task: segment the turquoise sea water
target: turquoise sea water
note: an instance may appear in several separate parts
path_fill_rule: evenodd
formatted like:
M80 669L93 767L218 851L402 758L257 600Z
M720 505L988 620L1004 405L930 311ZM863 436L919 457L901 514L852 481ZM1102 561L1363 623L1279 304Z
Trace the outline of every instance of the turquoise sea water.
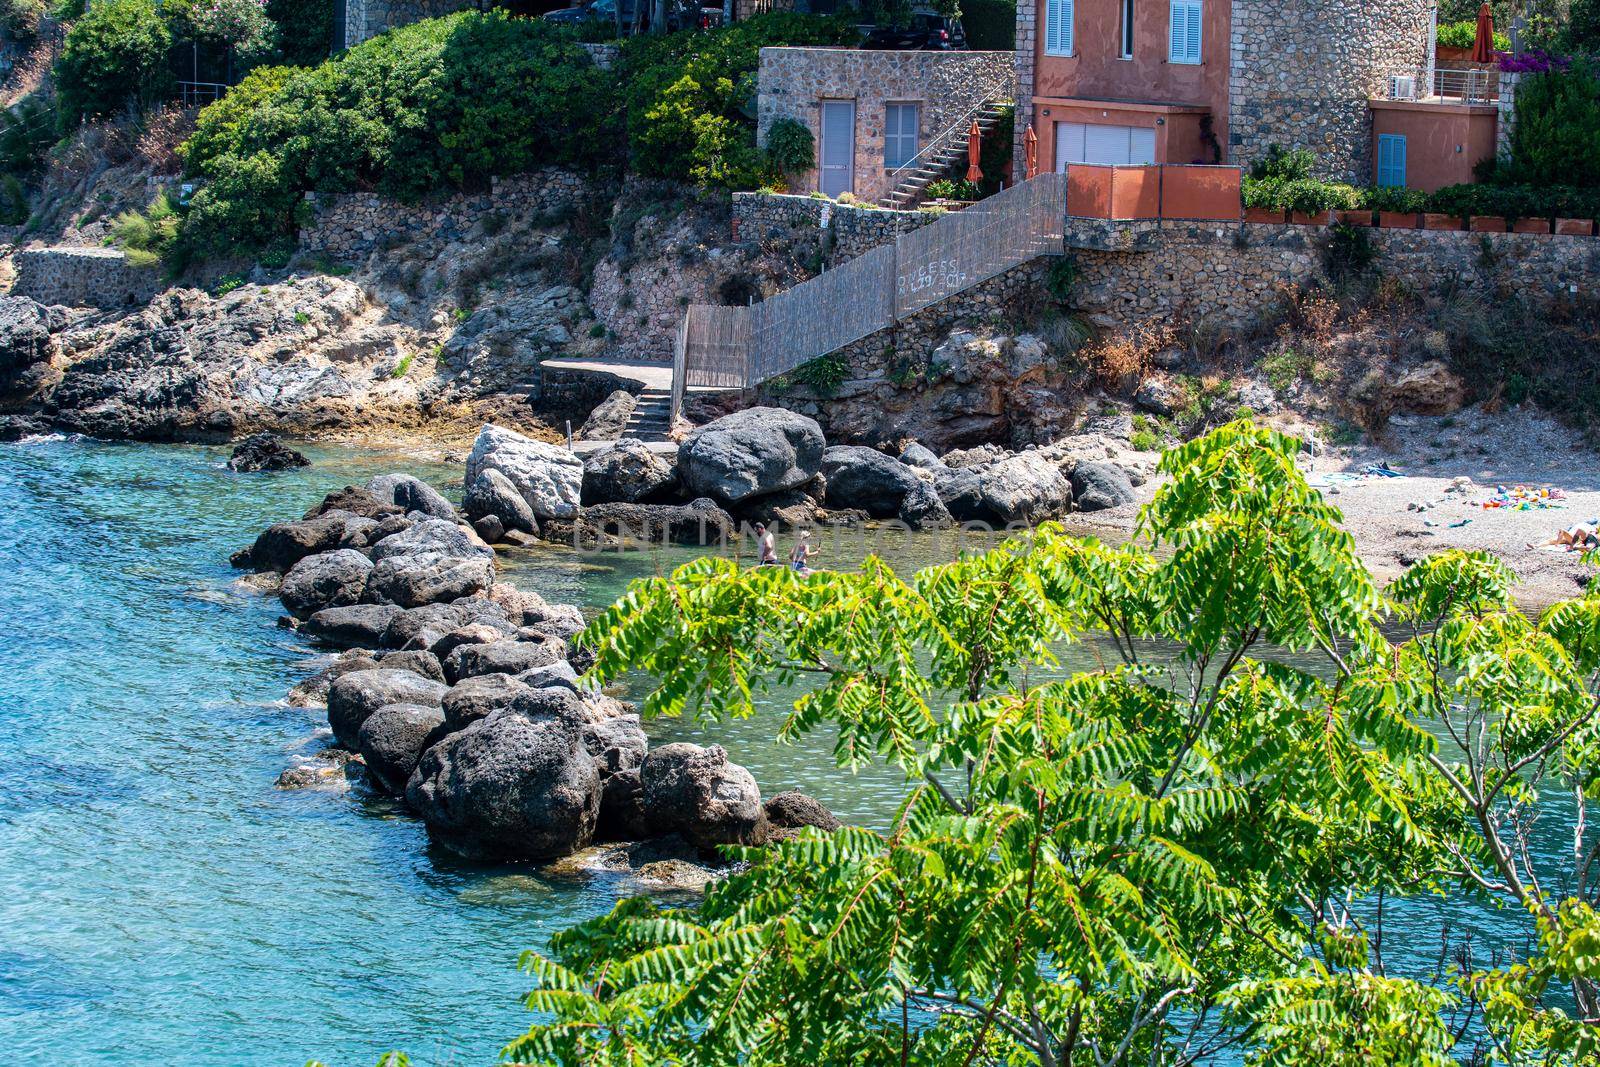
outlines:
M234 475L221 466L227 450L55 440L0 446L0 1040L6 1064L291 1065L316 1057L336 1067L369 1067L385 1049L405 1048L419 1064L485 1064L526 1024L515 957L557 929L609 907L619 890L606 880L546 881L527 868L466 868L430 847L421 826L388 801L355 794L277 791L272 782L296 752L316 745L321 712L284 706L282 694L317 661L294 635L276 628L277 601L241 589L226 557L265 524L296 515L327 491L389 469L409 469L445 487L460 471L395 455L312 448L314 468L272 475ZM651 724L654 737L723 743L770 793L792 787L812 792L847 820L882 825L903 791L891 772L850 775L833 767L825 736L788 748L772 744L777 711L734 725ZM542 549L505 560L511 580L589 609L609 602L631 579L688 558L687 552L596 559ZM1459 902L1423 902L1389 913L1390 962L1419 973L1438 957L1441 909L1462 933L1503 945L1512 934L1505 918ZM929 549L919 542L884 546L899 563L923 562Z

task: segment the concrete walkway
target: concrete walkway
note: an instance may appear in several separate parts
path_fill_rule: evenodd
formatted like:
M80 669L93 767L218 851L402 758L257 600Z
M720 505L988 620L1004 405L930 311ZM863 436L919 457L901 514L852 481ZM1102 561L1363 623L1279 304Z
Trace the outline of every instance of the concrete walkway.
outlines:
M613 359L576 360L560 359L547 359L541 365L545 368L553 370L596 373L608 373L637 382L647 391L671 392L673 374L672 364L652 361Z

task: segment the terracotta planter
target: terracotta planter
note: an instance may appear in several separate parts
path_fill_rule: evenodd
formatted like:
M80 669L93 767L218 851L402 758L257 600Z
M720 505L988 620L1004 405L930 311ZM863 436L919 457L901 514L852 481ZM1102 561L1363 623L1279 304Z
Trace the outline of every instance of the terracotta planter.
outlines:
M1559 235L1576 236L1592 236L1595 232L1595 221L1591 219L1575 219L1557 218L1555 222L1555 233Z
M1245 208L1244 213L1244 222L1281 225L1286 223L1287 217L1285 211L1261 208Z
M1433 213L1425 213L1423 217L1423 228L1428 230L1449 231L1459 231L1465 229L1464 222L1460 216L1448 215Z
M1336 212L1337 221L1345 225L1356 227L1372 227L1374 223L1374 212L1365 210L1356 211L1340 211Z
M1324 226L1329 225L1331 218L1331 211L1321 211L1313 214L1295 211L1290 213L1290 222L1295 225L1312 226Z
M1506 219L1502 217L1486 216L1472 216L1470 222L1470 229L1474 232L1491 232L1500 233L1507 232L1508 228Z
M1418 214L1411 213L1383 211L1378 213L1378 225L1383 228L1412 229L1418 228Z
M1550 234L1552 230L1552 221L1547 218L1529 218L1516 220L1513 226L1513 232L1525 234Z

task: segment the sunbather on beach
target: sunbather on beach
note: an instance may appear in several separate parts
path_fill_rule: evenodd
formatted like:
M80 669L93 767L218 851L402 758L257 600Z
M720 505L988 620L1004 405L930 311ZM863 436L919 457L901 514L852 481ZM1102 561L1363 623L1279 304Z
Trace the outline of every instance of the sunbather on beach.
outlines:
M1581 523L1559 530L1549 539L1543 542L1528 542L1528 548L1551 547L1563 547L1568 551L1582 551L1600 546L1600 518L1587 523Z

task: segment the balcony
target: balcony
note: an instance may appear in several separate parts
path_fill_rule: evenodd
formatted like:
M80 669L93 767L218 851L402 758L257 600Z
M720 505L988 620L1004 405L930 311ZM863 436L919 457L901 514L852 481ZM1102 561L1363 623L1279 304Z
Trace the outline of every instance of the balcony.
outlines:
M1499 98L1499 71L1490 69L1473 68L1467 69L1439 68L1432 71L1431 85L1426 84L1428 77L1411 74L1400 74L1389 77L1385 100L1399 102L1448 104L1482 106L1495 106Z

